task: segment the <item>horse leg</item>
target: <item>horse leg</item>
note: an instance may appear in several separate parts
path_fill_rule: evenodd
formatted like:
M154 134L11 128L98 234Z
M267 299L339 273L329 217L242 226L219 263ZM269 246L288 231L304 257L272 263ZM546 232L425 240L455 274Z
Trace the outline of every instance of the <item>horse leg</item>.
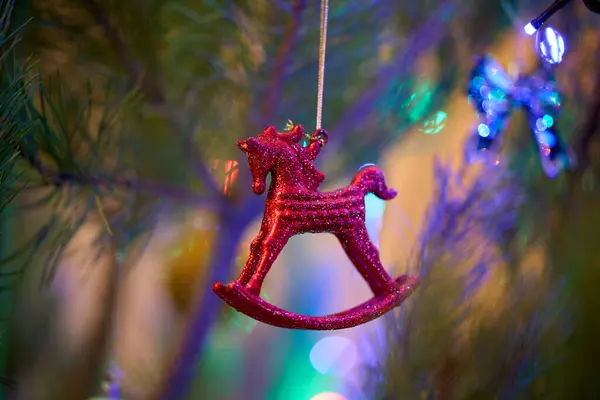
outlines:
M381 263L378 249L374 246L369 237L365 227L354 229L351 233L337 233L336 235L347 255L353 263L355 267L368 284L375 296L388 292L396 287L394 281L385 270Z
M260 257L260 253L262 246L264 240L266 236L266 231L262 226L258 234L251 243L250 248L250 254L246 263L240 275L236 281L243 286L247 285L254 274L255 274Z
M266 236L261 242L260 253L255 272L254 274L246 285L246 289L253 295L259 296L262 285L273 263L291 236L291 233L286 229L281 228L279 224L275 224Z

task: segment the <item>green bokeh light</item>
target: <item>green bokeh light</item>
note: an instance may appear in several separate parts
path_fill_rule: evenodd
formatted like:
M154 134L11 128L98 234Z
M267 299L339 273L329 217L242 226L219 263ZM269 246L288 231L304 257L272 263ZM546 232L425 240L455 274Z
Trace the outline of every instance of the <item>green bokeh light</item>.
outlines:
M440 110L435 115L432 119L427 120L423 123L423 127L418 130L427 134L436 134L440 132L444 128L446 123L447 115L444 111Z
M433 94L431 90L431 85L429 82L425 82L417 87L416 91L410 95L407 101L402 105L406 110L408 118L411 122L415 122L426 116L433 99Z
M544 115L542 118L543 121L545 126L548 128L552 127L554 123L554 122L553 118L549 115Z

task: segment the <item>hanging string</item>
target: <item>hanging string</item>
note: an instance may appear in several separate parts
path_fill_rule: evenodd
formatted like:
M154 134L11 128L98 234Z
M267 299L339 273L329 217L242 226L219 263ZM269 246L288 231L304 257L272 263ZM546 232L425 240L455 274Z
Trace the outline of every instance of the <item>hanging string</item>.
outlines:
M329 0L321 0L320 30L319 58L318 73L318 84L317 103L316 126L316 131L322 128L322 116L323 98L324 84L325 64L326 48L327 32L328 10Z

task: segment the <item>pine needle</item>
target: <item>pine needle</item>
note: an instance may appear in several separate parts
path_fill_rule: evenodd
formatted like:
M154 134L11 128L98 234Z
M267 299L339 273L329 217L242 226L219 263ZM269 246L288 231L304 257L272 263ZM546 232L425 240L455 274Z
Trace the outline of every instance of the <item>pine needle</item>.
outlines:
M110 225L103 211L103 206L99 197L100 196L95 196L95 204L99 214L102 220L109 235L113 235Z

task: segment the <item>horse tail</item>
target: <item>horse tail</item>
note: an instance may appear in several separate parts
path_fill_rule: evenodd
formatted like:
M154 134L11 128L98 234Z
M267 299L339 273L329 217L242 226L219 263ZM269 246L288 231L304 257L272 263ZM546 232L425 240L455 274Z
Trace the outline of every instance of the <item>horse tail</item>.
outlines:
M369 166L361 169L357 172L351 182L351 186L357 187L363 190L363 195L370 193L374 194L379 198L383 200L390 200L396 197L397 191L394 190L387 187L384 176L381 170L375 166Z

